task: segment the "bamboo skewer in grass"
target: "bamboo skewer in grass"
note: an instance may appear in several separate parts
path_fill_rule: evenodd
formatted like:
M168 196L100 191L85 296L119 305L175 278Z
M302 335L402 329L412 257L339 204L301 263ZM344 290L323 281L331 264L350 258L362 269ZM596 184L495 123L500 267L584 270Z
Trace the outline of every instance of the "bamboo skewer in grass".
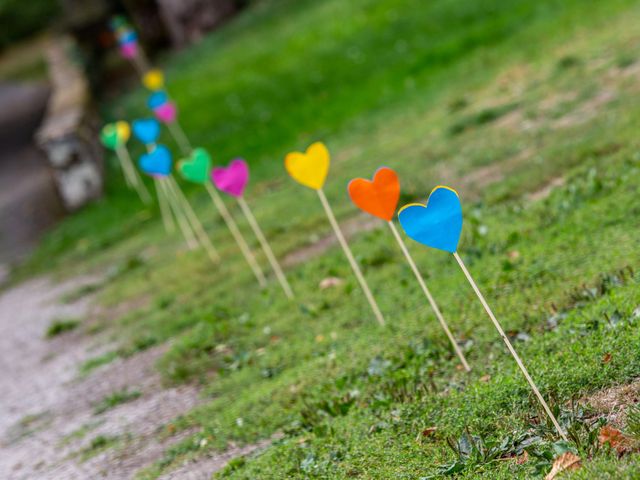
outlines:
M235 159L226 167L218 167L213 169L211 173L211 179L218 190L222 191L236 199L241 209L258 240L285 294L289 299L293 299L294 295L290 285L271 247L244 197L244 191L249 179L249 169L247 163L242 159Z
M426 205L418 204L409 204L402 208L398 214L401 225L409 237L418 242L431 247L452 253L457 262L493 324L529 385L534 394L559 434L567 442L567 436L558 422L532 378L479 289L458 253L457 248L462 227L462 211L459 198L456 191L448 187L439 186L432 191Z
M226 206L213 186L210 179L211 163L211 159L207 151L201 148L196 148L191 153L189 157L180 161L177 169L185 180L204 185L216 208L222 217L261 288L266 287L266 279L263 272L232 217Z
M376 171L372 181L360 178L352 180L348 186L349 195L354 204L364 211L386 222L411 268L437 319L449 340L465 371L470 371L469 365L461 349L451 331L438 306L426 285L424 280L392 220L396 210L400 195L400 183L396 172L389 168L383 167Z
M290 176L297 182L316 191L325 212L351 268L361 287L378 323L383 327L385 320L360 268L355 259L343 234L322 188L328 172L330 161L330 156L325 144L317 142L307 148L306 153L292 152L285 157L285 167Z
M139 197L145 204L149 204L151 200L149 193L134 166L126 146L131 134L129 123L122 121L116 122L105 125L101 131L101 142L107 148L114 151L119 162L126 183L129 188L135 189Z

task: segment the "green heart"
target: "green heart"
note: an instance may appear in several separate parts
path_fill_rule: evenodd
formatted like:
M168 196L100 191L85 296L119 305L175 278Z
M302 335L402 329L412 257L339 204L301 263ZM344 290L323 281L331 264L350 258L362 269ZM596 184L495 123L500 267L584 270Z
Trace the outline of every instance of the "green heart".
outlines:
M184 179L196 183L204 183L208 180L211 163L211 159L207 151L202 148L198 148L193 150L190 158L180 161L178 165L178 169Z
M106 125L105 125L101 131L101 135L100 136L102 144L107 148L112 149L116 149L119 143L118 132L117 127L115 123L111 123Z

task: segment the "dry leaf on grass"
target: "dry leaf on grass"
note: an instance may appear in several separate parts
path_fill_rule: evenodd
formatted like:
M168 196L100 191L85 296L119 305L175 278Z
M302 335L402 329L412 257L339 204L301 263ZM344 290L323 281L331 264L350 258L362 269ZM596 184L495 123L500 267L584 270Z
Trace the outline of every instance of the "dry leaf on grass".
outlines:
M566 452L556 458L553 464L552 469L549 473L545 478L545 480L554 480L562 472L566 471L575 470L581 467L581 458L571 452Z
M624 454L629 448L629 440L621 431L606 424L600 431L598 436L598 440L601 447L608 443L612 449L615 449L618 454Z

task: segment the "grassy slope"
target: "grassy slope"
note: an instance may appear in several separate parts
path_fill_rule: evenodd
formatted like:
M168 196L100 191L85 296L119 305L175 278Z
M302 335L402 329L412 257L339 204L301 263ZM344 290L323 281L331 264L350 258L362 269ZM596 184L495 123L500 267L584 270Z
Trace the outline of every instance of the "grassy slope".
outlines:
M634 242L638 222L636 132L640 111L636 87L638 48L634 31L640 12L631 2L538 1L530 2L491 1L478 5L457 0L426 2L406 0L296 2L285 0L261 3L229 27L166 64L171 90L183 110L182 124L195 143L209 147L220 162L244 154L253 166L250 202L280 256L329 232L316 197L284 178L282 155L321 137L335 154L326 191L342 220L355 214L343 191L352 176L369 176L381 162L400 171L405 199L423 198L434 185L447 180L460 189L466 217L461 252L507 330L524 334L516 345L543 391L574 431L584 423L567 401L607 386L630 381L640 373L637 321L633 313L640 300L634 275L618 271L639 261ZM538 424L540 410L450 256L409 245L455 332L462 338L474 372L463 375L386 228L357 236L351 243L389 321L385 331L377 327L337 248L287 271L299 299L292 307L274 284L261 294L204 195L192 189L194 203L227 261L213 269L202 252L184 253L177 238L166 239L155 211L145 211L112 175L107 198L66 222L43 244L23 273L49 268L65 273L116 264L101 297L107 304L148 297L147 304L119 319L112 332L124 345L115 355L128 355L171 339L173 344L158 366L169 382L202 381L208 403L175 422L169 431L201 426L200 433L168 451L164 460L140 474L148 478L203 450L200 438L208 439L207 448L224 448L228 441L251 442L282 430L286 437L260 456L236 463L223 474L233 478L417 478L437 472L436 466L456 458L444 440L467 430L489 442L534 432L543 438L536 451L550 450L554 432ZM476 458L461 466L465 478L528 478L536 468L533 460L524 464ZM600 449L577 476L602 477L613 469L633 477L639 468ZM143 93L138 91L110 109L111 115L142 114ZM526 195L561 175L566 184L543 201L526 201ZM347 280L340 288L318 291L318 281L333 274ZM563 314L556 328L546 322L554 307ZM438 426L435 438L415 439L428 426ZM613 353L610 363L601 363L606 352ZM586 444L573 445L586 455Z

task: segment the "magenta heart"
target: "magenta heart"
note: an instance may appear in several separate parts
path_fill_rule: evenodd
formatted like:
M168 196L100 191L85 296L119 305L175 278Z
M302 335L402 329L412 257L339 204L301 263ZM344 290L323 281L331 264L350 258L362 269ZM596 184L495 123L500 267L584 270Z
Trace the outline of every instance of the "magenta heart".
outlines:
M168 102L155 108L154 112L158 120L164 123L172 123L176 120L177 114L177 108L173 102Z
M211 175L214 185L220 190L234 197L242 197L245 188L249 179L249 169L247 163L242 159L235 159L226 167L219 167L213 168Z
M120 46L120 51L122 56L127 59L131 59L136 57L138 53L137 43L135 42L127 42L129 43L125 43Z

